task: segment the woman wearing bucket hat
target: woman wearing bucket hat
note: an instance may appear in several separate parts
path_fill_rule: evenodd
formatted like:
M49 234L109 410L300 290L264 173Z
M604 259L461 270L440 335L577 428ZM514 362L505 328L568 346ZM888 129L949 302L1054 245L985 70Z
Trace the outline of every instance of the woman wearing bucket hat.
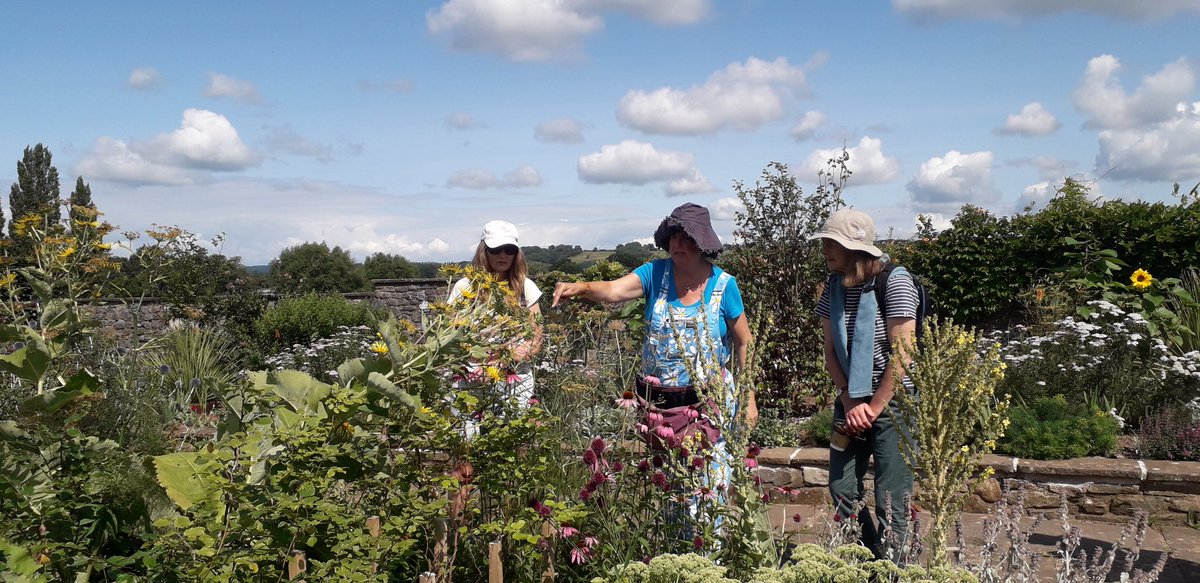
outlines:
M741 413L749 428L756 423L758 414L754 393L747 387L736 387L735 376L745 367L747 346L752 338L736 279L711 262L723 247L712 226L707 208L689 202L674 209L659 225L654 234L655 244L671 256L646 263L624 277L612 281L559 283L555 286L553 306L565 299L578 297L597 302L616 303L643 297L648 299L643 316L647 331L642 350L642 377L637 383L639 397L658 414L648 426L647 438L657 447L680 445L686 436L697 435L721 453L724 449L719 427L729 427ZM728 455L718 455L717 480L728 472ZM655 422L665 426L656 432Z
M530 358L540 350L542 339L542 331L535 321L540 312L538 301L543 294L533 281L527 277L528 269L524 255L518 244L518 232L516 226L507 221L493 220L485 224L471 263L477 270L487 273L508 286L514 292L510 299L520 308L525 308L534 320L534 337L530 340L518 340L511 344L511 355L517 366L512 375L506 375L507 394L517 398L523 405L534 396L534 376ZM462 278L455 283L449 294L448 303L453 304L462 298L471 296L472 282L467 278Z
M878 305L874 288L875 277L883 270L887 258L875 244L875 225L870 216L856 209L842 209L831 214L813 239L820 239L830 275L815 311L822 321L825 365L839 393L834 410L835 432L831 440L829 489L841 519L856 514L862 527L862 542L880 558L899 560L905 548L913 477L901 456L899 443L904 427L896 427L886 410L893 406L895 360L910 358L903 348L914 340L918 298L912 276L897 266L887 283L883 307ZM874 457L876 526L863 502L863 480L870 457ZM911 391L911 383L906 376L903 381Z

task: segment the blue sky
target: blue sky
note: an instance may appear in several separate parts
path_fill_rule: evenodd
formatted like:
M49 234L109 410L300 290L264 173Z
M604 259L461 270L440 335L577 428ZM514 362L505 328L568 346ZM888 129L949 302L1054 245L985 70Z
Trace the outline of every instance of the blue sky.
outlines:
M875 216L881 233L910 234L917 213L933 214L941 225L968 202L1005 214L1047 199L1066 175L1087 181L1099 197L1168 201L1173 181L1189 188L1200 180L1199 0L907 0L847 2L740 0L454 0L430 2L34 2L9 4L0 23L0 74L8 82L0 97L0 182L12 184L23 147L41 142L52 150L66 196L82 174L106 218L126 231L173 223L206 237L225 232L224 252L261 265L290 245L323 239L360 257L382 250L422 261L467 259L483 223L496 217L517 223L524 244L605 247L648 238L663 215L687 200L711 207L719 234L732 240L735 180L752 185L771 161L783 162L809 190L822 161L845 144L851 155L847 202Z

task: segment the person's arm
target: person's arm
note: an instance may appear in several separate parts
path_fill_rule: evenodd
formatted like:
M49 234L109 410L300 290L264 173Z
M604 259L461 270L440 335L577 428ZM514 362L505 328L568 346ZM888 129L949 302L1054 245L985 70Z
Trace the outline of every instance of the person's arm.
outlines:
M886 407L894 394L895 373L902 362L905 367L913 361L907 349L915 343L916 323L915 318L887 318L887 333L892 352L884 371L878 387L870 403L874 416L878 417Z
M553 297L552 307L556 307L562 299L581 297L595 302L608 303L619 303L638 298L643 296L643 290L640 278L633 272L616 280L595 282L560 282L556 284Z
M748 347L753 337L744 312L735 319L727 322L733 353L734 374L738 376L746 367ZM756 394L750 384L746 407L746 418L748 426L752 428L756 426L759 416L756 400Z

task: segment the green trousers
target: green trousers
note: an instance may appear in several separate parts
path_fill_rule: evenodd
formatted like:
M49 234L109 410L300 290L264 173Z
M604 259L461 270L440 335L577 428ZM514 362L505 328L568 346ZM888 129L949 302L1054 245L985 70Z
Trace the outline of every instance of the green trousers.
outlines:
M903 459L899 447L902 428L896 428L890 413L897 413L893 401L864 435L866 441L854 440L843 452L830 448L829 473L829 489L840 520L852 520L854 513L861 527L862 544L877 556L898 562L905 547L913 541L907 540L913 481L912 472ZM866 505L862 503L864 495L864 477L868 469L868 459L874 457L874 499L877 524L873 521ZM845 412L840 399L835 402L834 420L845 420Z

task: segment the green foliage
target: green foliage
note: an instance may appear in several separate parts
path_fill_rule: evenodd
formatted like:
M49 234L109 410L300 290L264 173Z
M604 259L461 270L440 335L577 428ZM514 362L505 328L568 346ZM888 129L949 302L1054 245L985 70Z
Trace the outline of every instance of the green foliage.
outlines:
M754 427L750 437L751 442L758 444L762 447L795 447L803 437L806 425L796 423L794 419L781 416L783 411L777 408L766 408L761 412L758 424Z
M348 252L336 246L331 249L324 243L308 242L281 250L279 257L270 262L268 280L275 291L282 295L360 291L366 289L368 282Z
M527 261L544 263L548 265L555 266L584 251L579 245L562 245L552 245L548 247L530 246L523 246L522 249Z
M653 259L661 257L666 257L666 253L659 249L654 244L646 243L631 242L624 244L618 244L612 255L608 256L608 261L619 263L629 270L632 270Z
M269 355L296 344L306 344L317 339L329 337L341 326L373 325L379 316L369 305L359 302L352 302L338 295L326 295L308 294L301 296L281 299L276 305L264 311L254 323L256 343Z
M964 206L949 228L937 234L926 228L916 240L890 246L887 250L901 263L921 274L938 300L939 313L970 325L1002 323L1029 318L1023 307L1022 295L1056 271L1076 265L1076 259L1065 254L1078 250L1065 242L1067 237L1088 242L1092 250L1108 249L1160 277L1171 277L1200 262L1200 202L1184 197L1177 204L1090 200L1087 186L1069 178L1043 209L1032 209L1007 217L997 217L973 206ZM1099 297L1092 293L1072 298L1072 308ZM1127 280L1129 271L1114 270L1114 279Z
M818 446L828 446L833 432L833 410L829 406L816 412L808 419L803 424L801 429L807 440Z
M26 147L22 158L17 164L17 182L12 184L9 197L9 211L12 216L12 224L29 215L37 215L40 229L47 229L59 223L61 217L60 202L60 184L58 172L52 163L52 152L40 143L32 147ZM10 226L9 235L14 245L14 256L23 257L33 248L25 233L16 231Z
M369 256L363 261L362 268L365 278L369 280L411 278L418 277L419 269L402 256L379 252Z
M824 369L820 323L813 310L821 282L826 279L826 267L819 247L807 239L820 228L831 212L842 206L841 192L850 174L845 164L849 154L844 153L829 161L829 167L818 175L819 184L813 193L806 195L783 163L771 163L751 189L737 182L735 188L744 208L737 213L735 236L741 243L721 258L721 265L738 278L749 317L753 321L761 321L759 342L764 346L762 366L757 383L764 390L757 400L761 407L782 407L791 414L813 404L813 399L823 404L831 395L831 387Z
M893 386L897 388L893 400L897 407L896 424L909 430L901 433L900 449L905 461L913 471L918 501L932 515L927 546L927 564L933 567L948 567L947 544L949 532L974 486L991 475L991 467L976 473L983 456L995 450L997 439L1004 434L1009 408L1008 398L997 395L996 387L1006 365L1002 362L997 345L990 346L981 355L977 350L975 332L936 317L926 320L921 349L907 342L902 351L913 356L913 363L903 363L896 369ZM919 396L905 388L902 379L906 374L919 391Z
M652 558L648 563L638 561L620 565L607 576L593 579L593 583L737 583L736 579L726 577L728 568L713 563L711 559L695 554L690 553L681 555L669 554L661 554Z
M232 338L220 328L205 327L192 323L183 323L171 329L142 349L149 353L148 364L160 369L168 386L174 388L174 402L184 405L197 404L205 406L220 395L233 384L237 374L236 347Z
M1094 406L1089 406L1076 401L1068 401L1062 394L1039 399L1027 406L1015 405L1010 412L1011 425L1005 437L997 447L997 451L1018 457L1036 459L1066 459L1097 455L1110 455L1116 449L1116 438L1120 431L1118 421L1106 412Z
M1172 339L1177 352L1184 353L1200 350L1200 304L1195 301L1188 302L1183 300L1179 295L1168 296L1164 307L1175 315L1178 321L1177 336ZM1180 289L1193 299L1200 298L1200 272L1195 268L1189 268L1181 274L1179 285Z

